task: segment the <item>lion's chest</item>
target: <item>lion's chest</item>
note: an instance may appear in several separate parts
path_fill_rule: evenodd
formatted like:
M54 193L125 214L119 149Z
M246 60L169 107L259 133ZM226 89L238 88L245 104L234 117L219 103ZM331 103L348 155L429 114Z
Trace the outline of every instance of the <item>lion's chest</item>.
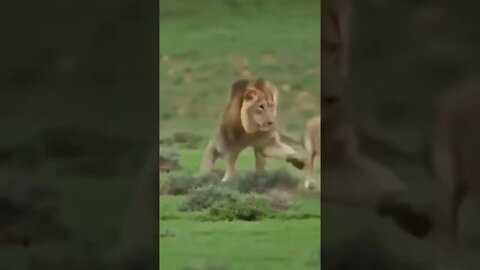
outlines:
M223 142L219 150L223 155L226 152L235 151L239 152L249 147L257 148L261 148L269 144L274 140L274 136L273 132L259 132L252 134L243 134L243 136L238 137L233 140L222 140Z
M272 134L268 133L266 134L257 134L257 136L253 136L249 138L247 138L245 143L247 148L249 146L256 148L260 148L272 142L273 138L274 139Z

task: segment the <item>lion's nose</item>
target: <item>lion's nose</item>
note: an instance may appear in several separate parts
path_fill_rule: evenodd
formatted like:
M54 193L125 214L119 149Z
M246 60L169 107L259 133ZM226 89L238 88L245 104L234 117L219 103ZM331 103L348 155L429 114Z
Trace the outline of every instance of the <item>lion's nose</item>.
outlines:
M273 121L269 121L266 123L270 126L271 126L275 123Z

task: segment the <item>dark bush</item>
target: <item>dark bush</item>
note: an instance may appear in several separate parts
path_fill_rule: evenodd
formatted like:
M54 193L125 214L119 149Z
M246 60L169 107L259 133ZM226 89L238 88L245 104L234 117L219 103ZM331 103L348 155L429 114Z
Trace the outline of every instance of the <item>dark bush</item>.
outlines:
M159 159L159 168L160 172L169 172L179 170L183 169L179 162L179 156L176 152L170 151L166 151L162 149L160 150Z
M298 182L300 181L285 170L281 169L276 171L270 172L264 171L248 172L242 175L235 176L231 181L229 181L226 185L235 189L243 193L247 193L251 192L258 193L264 193L273 189L296 189Z
M187 197L183 203L179 205L179 211L200 211L209 208L217 202L222 201L238 201L241 195L239 192L226 187L213 185L206 185L208 186L203 186L193 189L191 193Z
M189 132L177 132L173 134L173 141L176 143L196 143L194 144L201 142L203 138L202 136L199 136Z
M220 184L220 179L221 179L219 175L215 173L211 173L203 176L195 177L194 189L195 188L211 185Z
M166 180L161 183L160 192L161 194L178 195L182 195L187 194L194 185L195 183L195 178L192 176L185 173L180 173L182 174L176 174L172 175Z
M199 188L193 191L179 207L179 211L199 211L208 209L208 213L197 218L203 221L233 220L256 221L270 216L274 216L281 211L288 210L290 205L287 197L277 198L274 199L270 196L255 194L243 194L235 190L225 187L212 185Z
M178 174L173 174L166 180L161 184L161 194L178 195L184 195L189 193L193 189L205 186L216 184L220 182L220 178L214 174L209 174L200 177L196 177L190 174L184 173Z
M278 190L272 190L272 191L268 193L267 197L269 204L273 209L286 211L287 210L291 209L293 206L291 202L290 201L290 195L289 193Z
M251 195L243 195L234 200L224 200L218 201L212 205L208 213L211 219L216 220L227 220L231 221L234 220L255 221L260 220L269 215L272 210L267 199L263 197L259 196Z

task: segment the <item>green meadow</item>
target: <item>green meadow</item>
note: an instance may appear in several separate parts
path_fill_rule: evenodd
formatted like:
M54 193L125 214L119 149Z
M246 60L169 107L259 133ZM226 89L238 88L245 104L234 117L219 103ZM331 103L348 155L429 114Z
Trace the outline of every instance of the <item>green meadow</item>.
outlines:
M179 145L161 145L162 150L178 152L183 172L192 173L197 171L209 136L213 133L226 102L231 84L237 79L263 77L270 80L277 85L280 91L279 102L279 119L282 130L299 140L306 119L319 113L320 58L320 1L301 1L270 0L244 1L213 0L201 1L182 1L164 0L160 4L160 139L167 139L177 132L188 132L203 138L195 148ZM225 266L229 269L318 269L320 244L320 204L319 191L308 194L293 194L292 200L298 207L294 210L300 218L268 218L253 222L239 221L199 221L194 213L179 212L178 206L186 196L160 195L160 265L162 269L220 269ZM247 149L238 160L238 169L241 173L255 169L252 151ZM269 159L267 169L272 170L289 167L285 162ZM304 176L303 172L287 169L301 180ZM161 183L168 179L173 172L160 174ZM215 168L224 169L225 162L220 159Z

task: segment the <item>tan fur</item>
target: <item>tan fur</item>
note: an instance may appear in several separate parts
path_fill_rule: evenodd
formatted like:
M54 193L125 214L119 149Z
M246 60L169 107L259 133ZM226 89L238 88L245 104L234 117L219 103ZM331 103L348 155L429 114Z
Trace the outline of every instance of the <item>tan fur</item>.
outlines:
M299 157L293 148L282 142L276 126L277 116L277 109L278 91L276 87L268 81L260 78L252 82L245 80L239 80L232 85L231 93L229 102L224 112L220 126L215 136L208 144L200 169L199 176L210 172L214 164L218 158L223 157L227 159L227 166L225 174L222 181L226 181L232 177L235 173L235 166L238 155L247 147L253 147L255 154L257 170L264 170L266 162L264 158L268 157L286 160L301 170L305 164L303 158Z
M307 154L306 161L305 172L306 170L306 177L304 185L307 189L311 187L314 183L320 181L316 181L314 171L314 162L316 156L320 155L321 147L321 142L320 144L321 136L321 119L319 115L307 121L305 128L304 135L304 146Z
M403 184L396 175L384 166L366 156L360 148L357 135L352 120L348 98L347 85L348 69L349 28L351 13L350 1L342 0L322 0L322 8L321 25L322 29L321 38L322 53L321 62L322 77L321 84L321 152L322 158L321 162L322 178L322 199L341 201L352 201L356 203L377 203L385 197L404 192L405 188Z
M459 257L462 247L459 243L460 239L460 212L462 204L468 195L476 199L480 199L480 99L480 83L474 82L473 84L469 84L445 98L439 105L433 136L433 161L436 182L439 186L434 219L437 244L441 248L439 256L439 263L443 265L448 264L455 269L460 269L458 263L463 260Z

